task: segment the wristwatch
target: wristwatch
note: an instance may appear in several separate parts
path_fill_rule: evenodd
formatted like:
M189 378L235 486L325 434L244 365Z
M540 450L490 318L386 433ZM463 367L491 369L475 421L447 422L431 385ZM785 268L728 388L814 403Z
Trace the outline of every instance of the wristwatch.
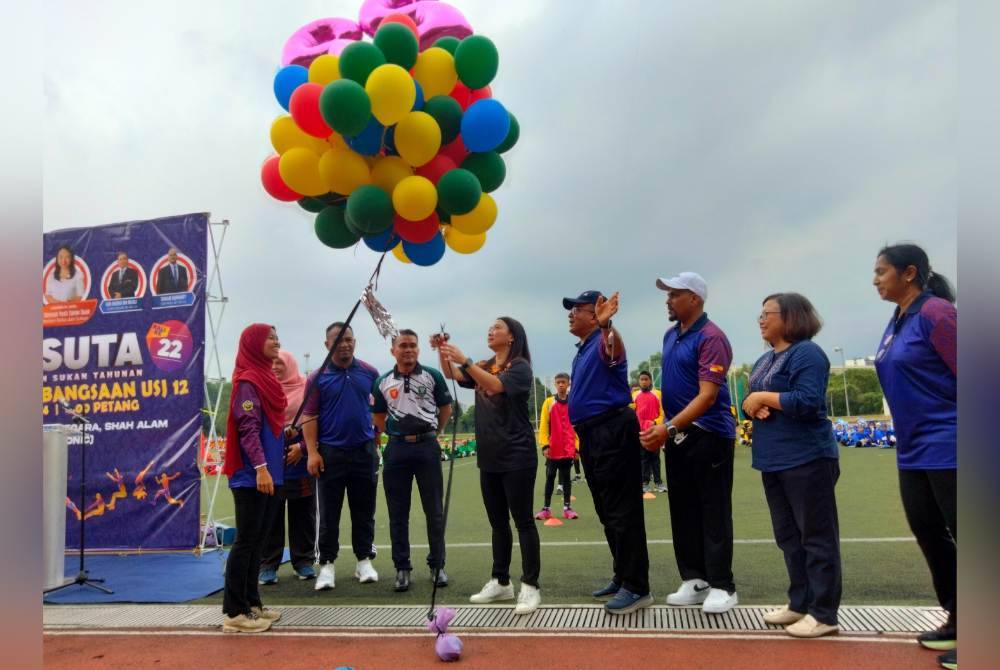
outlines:
M667 423L667 433L669 438L673 439L677 435L678 431L677 427L671 423Z
M599 322L598 324L600 329L603 330L607 330L612 328L613 319L609 319L606 325L602 326Z
M460 365L460 370L464 372L471 366L474 365L474 361L470 356Z

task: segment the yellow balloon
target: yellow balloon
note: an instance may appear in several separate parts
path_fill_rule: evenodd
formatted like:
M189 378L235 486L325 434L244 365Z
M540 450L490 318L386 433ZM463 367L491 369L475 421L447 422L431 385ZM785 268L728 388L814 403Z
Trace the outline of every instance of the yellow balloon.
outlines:
M346 150L330 149L319 160L319 171L327 191L349 196L356 188L371 182L371 178L368 165L362 157L353 151Z
M272 145L277 153L282 154L292 148L299 147L309 149L318 155L322 154L328 147L325 141L307 134L298 127L291 116L285 115L277 118L272 124L270 131L270 137Z
M308 71L308 82L325 85L335 80L340 79L339 57L331 54L324 54L317 57L310 65Z
M412 166L419 167L430 161L437 153L441 145L441 131L435 119L427 113L418 111L409 113L396 124L394 139L397 150L402 158Z
M447 231L444 238L447 246L457 253L470 254L479 250L485 243L487 237L485 232L475 235L467 235L453 228Z
M413 263L406 255L402 244L397 244L392 250L392 254L400 261L407 264Z
M282 154L279 163L279 173L283 181L293 190L303 195L312 196L322 195L329 191L319 172L319 157L311 150L299 147L295 147Z
M331 147L342 150L351 150L349 146L341 135L335 132L326 139L326 145L323 150L324 152Z
M429 217L434 211L438 201L436 187L430 180L422 176L409 176L400 181L392 192L392 200L395 211L403 218L410 221L421 221Z
M376 159L375 164L371 171L371 182L385 191L391 194L399 182L408 177L412 176L413 172L412 168L401 158L397 156L385 156Z
M440 47L432 47L419 54L413 69L413 77L421 86L425 100L438 95L448 95L455 86L458 80L458 75L455 67L454 58L450 52Z
M372 71L365 84L365 90L371 101L371 110L376 119L386 127L398 123L412 108L416 99L416 90L413 80L407 71L399 65L389 63L379 66Z
M483 193L477 206L467 214L461 215L452 215L451 224L456 231L468 236L478 235L486 232L495 222L498 212L496 203L488 193Z

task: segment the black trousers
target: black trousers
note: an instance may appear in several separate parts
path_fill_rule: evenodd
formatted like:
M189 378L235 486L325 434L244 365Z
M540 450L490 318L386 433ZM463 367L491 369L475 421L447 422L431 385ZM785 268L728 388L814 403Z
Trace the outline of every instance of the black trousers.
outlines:
M518 534L522 563L521 583L539 587L540 565L540 541L533 515L533 497L536 475L536 467L509 472L487 472L480 470L480 485L485 508L492 530L492 548L493 560L492 575L502 585L509 585L513 538L509 521L512 517Z
M252 607L263 607L257 587L265 530L272 521L276 507L273 496L269 496L249 487L239 487L231 489L234 498L236 537L227 559L224 586L223 613L232 617L250 613Z
M662 484L662 480L660 464L660 454L659 450L652 452L640 447L640 453L642 465L642 482L644 485L652 479L656 485Z
M288 543L291 564L295 570L311 565L315 562L316 518L316 501L311 478L287 480L283 486L277 487L274 494L276 508L271 526L265 537L260 570L276 570L281 562L285 545L285 511L287 507L288 527Z
M563 489L564 506L570 507L571 501L571 490L572 486L571 471L575 458L566 458L564 459L546 459L546 476L544 488L544 507L550 507L553 493L556 474L558 473L560 483Z
M379 457L373 441L353 448L335 448L320 444L320 453L324 460L324 470L318 478L318 491L320 506L320 522L319 537L320 563L335 562L339 552L339 529L342 506L346 492L351 518L351 537L354 554L358 560L374 557L373 550L375 524L374 520Z
M691 426L680 445L668 438L665 451L665 463L674 553L682 580L702 579L714 587L731 593L735 591L732 569L733 546L732 495L734 460L734 440Z
M429 550L426 563L432 568L443 568L445 561L444 521L443 514L443 478L439 444L433 437L417 443L410 443L390 438L383 455L383 481L388 512L393 564L397 570L413 570L410 558L409 525L413 479L416 481L426 521Z
M790 581L788 592L790 610L810 614L820 622L831 625L838 624L837 614L842 594L842 574L839 541L839 523L834 489L840 474L839 461L834 458L820 458L808 463L782 471L761 473L776 542L783 553Z
M602 524L613 561L613 580L629 591L639 595L649 594L649 563L644 522L641 476L639 429L634 410L626 408L615 414L592 424L585 422L575 427L580 440L580 453L586 479L592 495L596 513Z
M903 506L910 527L924 555L931 573L933 584L940 606L948 612L950 625L957 625L957 470L899 470L900 489Z

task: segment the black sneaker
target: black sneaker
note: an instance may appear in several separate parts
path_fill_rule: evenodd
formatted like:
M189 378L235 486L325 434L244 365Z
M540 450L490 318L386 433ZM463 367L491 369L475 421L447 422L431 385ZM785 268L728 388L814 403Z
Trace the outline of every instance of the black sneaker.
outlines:
M923 633L918 636L917 640L925 648L938 651L945 651L955 649L957 642L956 628L947 624L936 630Z
M411 570L397 570L394 589L398 592L402 592L407 591L410 587L410 578Z
M945 653L938 656L938 661L940 665L948 670L958 670L957 657L957 648L948 651Z
M621 586L612 580L608 585L596 591L592 592L592 596L597 599L605 600L609 600L617 594L621 587Z
M448 586L449 582L449 577L445 572L443 568L438 571L437 578L437 586L440 588ZM431 567L430 572L431 579L432 585L434 582L435 574L435 570Z

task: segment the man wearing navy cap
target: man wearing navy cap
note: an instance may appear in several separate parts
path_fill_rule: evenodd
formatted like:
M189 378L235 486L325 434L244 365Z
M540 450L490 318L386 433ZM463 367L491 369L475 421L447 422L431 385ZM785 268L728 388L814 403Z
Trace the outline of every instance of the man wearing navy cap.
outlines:
M563 305L569 312L569 331L580 338L572 365L571 377L573 381L568 398L569 418L580 440L580 454L597 515L602 524L613 559L613 579L607 586L593 593L594 598L609 599L604 608L611 614L625 614L652 604L648 575L649 566L644 521L638 419L630 407L631 395L627 377L628 368L624 344L611 319L618 311L619 297L617 292L607 299L598 291L586 291L576 298L564 298Z
M683 582L677 591L667 596L667 605L701 605L705 613L725 613L738 603L732 571L733 533L731 496L733 483L735 425L726 378L732 359L732 349L724 333L704 313L704 304L707 298L707 285L701 276L692 272L683 272L674 278L656 280L656 286L667 293L667 317L678 324L666 332L663 343L662 396L666 422L643 431L639 438L646 449L655 450L664 447L674 553Z

